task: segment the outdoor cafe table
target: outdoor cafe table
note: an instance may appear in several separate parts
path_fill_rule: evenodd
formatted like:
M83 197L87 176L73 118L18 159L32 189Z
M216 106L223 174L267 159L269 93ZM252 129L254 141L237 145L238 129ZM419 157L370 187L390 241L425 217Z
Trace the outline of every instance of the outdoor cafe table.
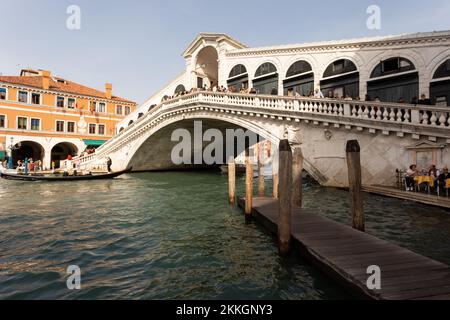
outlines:
M446 183L445 187L446 189L450 189L450 179L448 179L444 182Z
M426 183L431 187L434 187L434 181L433 177L429 176L418 176L414 178L414 179L417 185L420 185ZM448 181L449 183L450 186L450 181Z

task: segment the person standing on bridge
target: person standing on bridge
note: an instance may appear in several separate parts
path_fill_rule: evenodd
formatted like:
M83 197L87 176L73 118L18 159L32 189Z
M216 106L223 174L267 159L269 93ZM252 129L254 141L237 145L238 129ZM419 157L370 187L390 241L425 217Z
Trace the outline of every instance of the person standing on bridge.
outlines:
M318 98L323 99L324 97L324 96L322 92L318 86L315 90L314 94L314 98L320 99Z

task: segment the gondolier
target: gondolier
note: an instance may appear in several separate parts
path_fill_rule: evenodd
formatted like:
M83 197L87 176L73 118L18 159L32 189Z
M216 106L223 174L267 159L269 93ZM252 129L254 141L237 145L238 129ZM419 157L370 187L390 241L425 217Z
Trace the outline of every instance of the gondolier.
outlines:
M112 159L109 157L107 157L107 163L106 161L108 173L111 173Z

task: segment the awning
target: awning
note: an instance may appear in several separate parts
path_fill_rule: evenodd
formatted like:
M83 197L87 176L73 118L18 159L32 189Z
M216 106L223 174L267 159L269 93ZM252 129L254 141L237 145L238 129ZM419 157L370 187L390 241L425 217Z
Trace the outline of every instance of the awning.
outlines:
M107 141L105 140L84 140L85 145L88 146L101 146Z

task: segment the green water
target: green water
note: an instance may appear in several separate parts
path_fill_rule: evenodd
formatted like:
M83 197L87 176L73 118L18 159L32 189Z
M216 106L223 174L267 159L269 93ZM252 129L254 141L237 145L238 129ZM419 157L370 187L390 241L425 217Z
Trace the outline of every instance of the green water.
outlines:
M331 281L298 257L283 260L278 257L275 239L259 225L246 225L241 212L227 205L227 177L212 173L143 173L124 176L116 180L67 183L31 183L0 181L0 299L345 299L350 297ZM368 231L372 233L444 262L450 263L450 215L438 209L367 195L366 199ZM348 223L347 192L308 185L305 191L305 205L310 208L317 208L331 218ZM70 264L81 267L81 291L68 290L66 284L66 269Z

